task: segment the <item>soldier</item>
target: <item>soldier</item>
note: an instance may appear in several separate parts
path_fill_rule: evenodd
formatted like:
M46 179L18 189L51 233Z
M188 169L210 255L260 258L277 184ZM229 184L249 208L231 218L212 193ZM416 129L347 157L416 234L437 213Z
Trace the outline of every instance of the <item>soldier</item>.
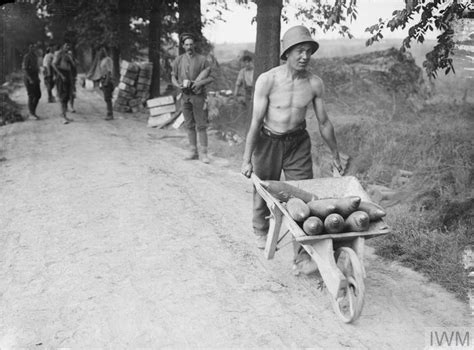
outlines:
M39 76L39 69L38 58L36 54L36 44L30 44L28 48L28 53L23 57L22 67L24 74L24 82L27 92L28 97L28 101L29 117L36 118L34 119L39 120L40 118L36 113L36 109L38 104L41 97L40 81Z
M43 59L43 71L44 83L46 87L48 95L48 102L55 102L55 99L53 95L52 90L55 84L54 81L54 70L52 66L53 61L54 57L54 48L55 47L51 46L46 49L46 53Z
M185 33L180 36L180 41L185 51L185 53L177 57L173 63L172 68L172 84L182 90L182 108L185 121L184 124L187 130L190 147L189 153L184 159L189 160L198 159L199 157L197 146L197 136L199 136L199 140L201 147L201 161L205 163L209 163L208 152L208 140L207 133L208 119L207 110L205 110L205 102L206 96L205 89L205 85L210 83L213 79L210 75L210 65L206 57L195 52L195 39L193 34Z
M256 81L251 124L247 136L241 171L248 178L253 172L263 180L280 180L282 170L287 180L313 179L313 168L310 137L306 129L306 113L308 104L312 104L319 126L320 133L332 152L335 167L338 171L342 169L333 126L327 115L324 105L324 85L322 79L307 70L311 56L319 48L319 44L313 40L308 29L302 25L289 28L282 38L283 51L281 57L286 63L261 74ZM269 211L265 202L254 189L253 227L258 248L264 249L269 226L268 217ZM316 266L304 249L299 256L295 256L295 268L307 273L313 272Z
M104 46L99 53L99 60L100 82L100 86L103 92L105 103L106 101L107 113L105 120L113 120L114 118L113 114L112 99L113 91L115 85L113 79L113 62L112 58L108 55L107 50Z
M251 102L253 90L253 79L254 69L251 56L247 55L242 56L242 61L244 66L239 72L236 82L234 92L234 97L238 96L239 88L243 86L245 94L245 102L248 107Z
M67 124L73 121L72 119L67 117L67 112L68 102L71 100L73 92L73 76L75 68L75 63L71 57L68 52L71 48L69 43L67 41L57 53L56 51L53 63L53 67L56 73L56 79L57 92L61 105L61 109L63 121L64 124Z

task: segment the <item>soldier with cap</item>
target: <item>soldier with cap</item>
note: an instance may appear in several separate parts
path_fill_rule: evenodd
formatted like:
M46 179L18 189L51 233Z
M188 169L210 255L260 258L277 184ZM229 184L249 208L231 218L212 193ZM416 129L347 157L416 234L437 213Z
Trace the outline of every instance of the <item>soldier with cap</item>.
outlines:
M67 117L67 106L72 97L73 91L73 77L75 66L73 59L68 52L70 50L71 46L69 42L65 42L60 50L55 53L52 66L55 70L57 79L56 84L57 92L61 106L61 114L63 119L63 123L67 124L73 121L73 119Z
M180 37L180 41L185 53L177 57L172 65L172 72L171 76L173 85L182 90L182 107L184 119L184 124L187 131L190 147L189 154L184 158L187 160L199 159L199 155L197 147L197 138L199 137L201 161L205 163L209 163L208 152L208 139L207 132L208 120L207 111L205 108L205 85L212 82L213 78L210 75L210 64L206 57L195 52L195 37L189 33L183 33Z
M27 92L28 97L28 101L29 117L35 118L37 120L41 119L36 113L36 109L38 104L41 97L38 59L36 53L36 44L31 43L28 48L28 53L24 56L22 64L22 68L24 72L24 82Z
M253 172L263 180L280 180L282 170L286 180L312 179L313 175L313 168L310 137L306 129L306 114L308 105L312 104L319 126L320 134L332 152L334 166L338 171L342 170L338 149L333 126L327 115L324 104L324 84L320 78L307 70L311 57L320 46L312 37L306 26L296 26L289 29L282 38L282 51L281 58L285 63L259 75L255 85L252 120L247 136L241 171L248 178ZM269 226L268 217L269 211L265 202L254 189L253 210L253 226L258 248L264 249ZM316 265L304 250L299 249L299 254L295 255L295 267L299 272L310 273L316 270Z

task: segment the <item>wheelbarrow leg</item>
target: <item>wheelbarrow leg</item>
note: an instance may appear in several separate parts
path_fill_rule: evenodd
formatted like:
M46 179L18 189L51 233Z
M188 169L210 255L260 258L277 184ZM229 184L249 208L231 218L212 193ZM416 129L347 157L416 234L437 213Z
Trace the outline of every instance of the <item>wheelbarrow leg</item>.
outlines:
M332 239L324 239L310 245L302 245L305 249L315 261L322 278L330 294L335 298L339 297L343 290L346 286L347 282L345 277L337 266L334 258L333 245Z
M279 235L281 228L282 221L283 215L281 211L278 207L272 203L269 207L271 214L269 220L269 227L265 249L264 254L267 259L272 259L276 251Z
M357 255L359 259L361 267L363 278L366 278L366 273L364 263L364 256L365 238L363 237L357 237L353 240L352 244L352 248Z

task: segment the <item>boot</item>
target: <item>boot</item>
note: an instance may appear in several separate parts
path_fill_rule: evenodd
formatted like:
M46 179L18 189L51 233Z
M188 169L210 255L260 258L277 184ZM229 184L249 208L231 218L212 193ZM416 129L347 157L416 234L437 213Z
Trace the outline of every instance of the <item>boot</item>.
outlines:
M194 160L199 158L198 151L196 146L191 146L189 150L187 155L184 158L184 160Z
M201 152L201 161L206 164L208 164L210 163L210 159L208 157L208 152L207 147L202 147Z
M199 158L197 148L197 135L195 129L190 129L186 132L188 133L188 138L190 147L189 152L185 158L183 159L186 160L194 160Z
M107 115L105 119L106 120L112 120L114 119L113 112L112 102L111 100L107 100L106 102L107 110Z
M204 130L200 129L202 130L198 130L199 141L200 143L202 156L201 154L201 161L206 164L208 164L211 162L210 161L207 154L208 148L208 141L207 132L204 128Z

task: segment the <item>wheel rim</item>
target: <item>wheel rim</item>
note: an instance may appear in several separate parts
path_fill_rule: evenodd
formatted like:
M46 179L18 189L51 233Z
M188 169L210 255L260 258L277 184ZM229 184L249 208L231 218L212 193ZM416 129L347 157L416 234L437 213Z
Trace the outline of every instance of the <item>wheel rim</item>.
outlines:
M347 284L341 291L341 296L338 298L332 298L332 303L336 313L344 322L349 323L357 319L361 313L364 301L365 290L362 267L356 253L351 249L347 247L342 247L335 252L336 264L346 278Z

